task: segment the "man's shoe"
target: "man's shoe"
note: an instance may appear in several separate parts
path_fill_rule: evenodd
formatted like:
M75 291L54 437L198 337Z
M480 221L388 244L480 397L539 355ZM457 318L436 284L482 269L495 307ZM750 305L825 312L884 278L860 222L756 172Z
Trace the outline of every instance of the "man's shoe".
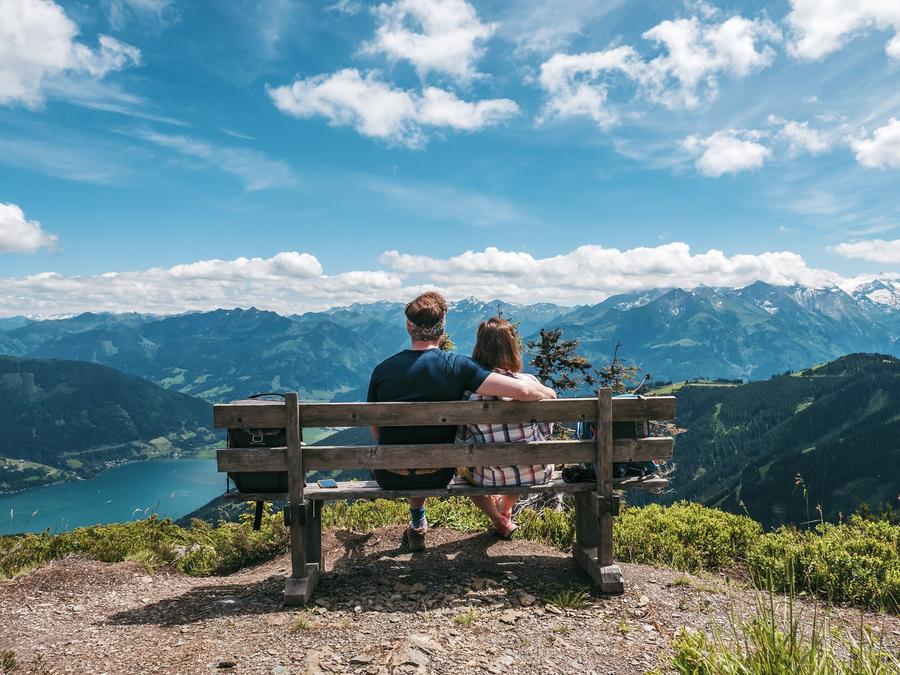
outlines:
M411 552L420 552L426 550L426 537L427 527L419 528L414 528L410 525L406 530L404 536L406 540L408 547Z

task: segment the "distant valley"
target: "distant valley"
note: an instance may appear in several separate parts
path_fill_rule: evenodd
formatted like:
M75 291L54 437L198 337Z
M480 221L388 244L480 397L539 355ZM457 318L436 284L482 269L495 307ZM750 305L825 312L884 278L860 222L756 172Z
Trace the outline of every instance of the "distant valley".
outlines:
M168 391L144 379L124 374L107 367L84 362L0 357L0 408L3 412L4 432L0 437L0 492L20 490L58 481L89 477L111 464L194 452L215 445L216 437L210 430L211 406L205 401L174 391Z

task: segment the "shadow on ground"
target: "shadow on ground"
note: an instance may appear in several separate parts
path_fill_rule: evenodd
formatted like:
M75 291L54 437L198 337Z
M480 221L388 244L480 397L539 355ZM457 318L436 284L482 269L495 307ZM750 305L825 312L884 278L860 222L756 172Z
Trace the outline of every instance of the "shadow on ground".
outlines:
M545 596L565 588L577 587L587 589L591 582L572 558L528 541L502 541L487 533L472 535L436 527L429 535L429 547L425 552L411 553L400 543L403 529L398 527L365 534L342 532L329 533L325 543L328 572L319 581L313 600L324 600L330 607L353 606L364 598L374 598L374 610L367 605L364 611L399 611L412 612L448 606L465 594L474 578L489 579L508 591L525 591L536 596ZM114 614L105 623L115 625L184 625L216 617L253 614L266 614L288 610L281 604L285 576L276 574L263 579L239 584L229 582L230 576L196 587L179 596ZM422 583L426 590L415 596L396 591L395 584L411 585Z

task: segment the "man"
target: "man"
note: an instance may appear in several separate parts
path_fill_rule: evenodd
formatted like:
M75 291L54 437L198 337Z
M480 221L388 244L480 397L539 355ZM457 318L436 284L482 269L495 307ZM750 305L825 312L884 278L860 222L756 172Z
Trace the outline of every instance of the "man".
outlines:
M383 361L373 371L368 391L368 401L446 401L461 400L466 390L484 395L524 400L556 398L554 391L533 380L512 378L487 370L469 357L439 349L445 334L446 300L437 292L425 292L405 307L407 331L411 339L411 347ZM373 477L383 489L426 489L446 487L453 478L455 466L440 469L373 470ZM408 427L372 427L372 436L381 445L440 443L453 443L456 432L454 425ZM425 498L410 498L411 526L405 531L405 538L411 551L424 551L427 522L425 511Z

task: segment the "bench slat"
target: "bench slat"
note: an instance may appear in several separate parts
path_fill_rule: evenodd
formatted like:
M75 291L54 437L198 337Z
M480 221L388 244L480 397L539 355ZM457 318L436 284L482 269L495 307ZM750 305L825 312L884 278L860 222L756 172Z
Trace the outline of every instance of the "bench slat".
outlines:
M474 496L488 494L536 494L548 492L573 493L596 491L596 482L565 483L557 472L548 484L533 486L499 486L487 488L473 486L458 478L453 481L447 488L431 490L383 490L373 481L338 482L338 488L321 488L314 484L309 484L304 491L306 499L323 500L366 499L394 499L414 496L433 497ZM635 477L614 481L614 488L618 490L631 489L640 489L655 492L668 490L669 480L654 475L642 479ZM286 493L242 493L232 492L225 495L226 499L237 501L284 501L287 497Z
M300 403L300 418L302 427L355 426L416 426L491 423L514 423L526 420L569 422L596 419L597 403L595 398L569 398L565 399L534 401L458 401L436 402L348 403ZM283 404L276 402L256 402L252 404L215 404L214 409L214 424L216 428L276 428L284 426L285 413ZM613 419L617 421L650 419L659 420L673 419L675 415L675 397L668 396L640 398L613 398Z
M302 451L304 470L369 469L438 468L452 466L569 463L592 462L596 457L596 447L594 441L537 441L528 443L449 444L374 446L304 446ZM286 471L288 466L285 448L224 448L217 451L218 471ZM651 460L668 460L672 457L673 441L669 436L637 439L615 439L613 450L613 462L635 462Z

